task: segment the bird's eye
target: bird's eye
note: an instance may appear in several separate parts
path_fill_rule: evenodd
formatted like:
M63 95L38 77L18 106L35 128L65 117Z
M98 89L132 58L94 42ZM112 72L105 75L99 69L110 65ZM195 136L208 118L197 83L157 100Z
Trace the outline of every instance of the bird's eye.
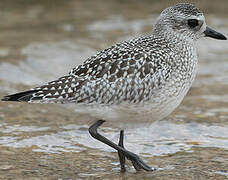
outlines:
M188 22L189 27L192 28L193 28L199 25L199 21L196 19L189 19Z

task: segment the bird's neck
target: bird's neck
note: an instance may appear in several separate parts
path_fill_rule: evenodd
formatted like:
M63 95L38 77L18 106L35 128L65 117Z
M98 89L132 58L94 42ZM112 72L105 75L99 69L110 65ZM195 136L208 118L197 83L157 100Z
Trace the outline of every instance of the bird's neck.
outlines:
M192 56L195 57L189 60L191 61L195 61L197 58L197 54L196 41L191 38L188 36L187 35L175 32L172 30L159 30L155 29L153 33L154 36L160 39L162 39L170 46L172 46L172 49L176 49L176 52L178 52L181 50L188 52ZM184 56L183 54L180 56Z

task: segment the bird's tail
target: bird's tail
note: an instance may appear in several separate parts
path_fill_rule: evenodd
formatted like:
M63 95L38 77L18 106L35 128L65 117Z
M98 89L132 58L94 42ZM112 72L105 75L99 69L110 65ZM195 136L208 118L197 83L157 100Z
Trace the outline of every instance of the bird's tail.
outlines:
M37 93L39 90L28 90L30 91L26 91L10 95L5 96L0 100L5 101L26 101L26 102L30 100L33 96L33 94Z
M76 92L75 92L77 88L80 84L80 82L76 80L74 76L70 75L68 76L64 76L55 81L50 82L47 84L27 91L16 93L17 94L8 95L2 98L2 101L17 101L21 102L42 103L63 103L73 98Z

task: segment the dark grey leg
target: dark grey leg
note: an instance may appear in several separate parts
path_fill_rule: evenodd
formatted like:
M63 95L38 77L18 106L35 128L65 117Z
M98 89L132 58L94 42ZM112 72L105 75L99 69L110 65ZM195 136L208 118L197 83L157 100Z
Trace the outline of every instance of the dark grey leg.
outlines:
M125 155L120 151L118 151L118 154L121 167L121 172L125 172L126 171L125 164ZM124 134L124 130L121 130L120 133L120 137L118 145L123 148L125 149L123 143ZM133 161L132 160L132 165L133 165L136 171L137 171L141 170L140 166L139 168L138 165Z
M120 152L126 157L130 160L131 160L134 166L135 164L138 168L143 169L147 171L154 171L155 169L156 168L152 168L142 161L139 157L139 156L129 151L128 151L122 147L112 142L103 136L98 133L97 131L98 127L102 125L105 121L103 120L97 120L91 127L90 125L89 131L90 135L94 138L115 149Z
M125 172L126 171L125 164L125 155L120 151L118 151L118 154L121 168L121 172ZM124 131L122 130L120 131L120 135L119 144L118 145L123 148L124 148L123 141L124 135Z

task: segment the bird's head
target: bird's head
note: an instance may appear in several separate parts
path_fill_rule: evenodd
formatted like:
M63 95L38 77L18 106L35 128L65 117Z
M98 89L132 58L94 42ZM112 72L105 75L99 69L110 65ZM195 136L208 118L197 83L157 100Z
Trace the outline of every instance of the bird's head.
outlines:
M202 12L197 8L194 5L186 3L180 3L166 9L162 11L155 24L155 28L154 29L155 33L159 33L159 34L163 33L168 36L174 36L172 35L183 37L187 39L191 39L196 40L202 37L209 37L222 40L226 40L226 37L220 33L210 28L206 25L205 18Z

